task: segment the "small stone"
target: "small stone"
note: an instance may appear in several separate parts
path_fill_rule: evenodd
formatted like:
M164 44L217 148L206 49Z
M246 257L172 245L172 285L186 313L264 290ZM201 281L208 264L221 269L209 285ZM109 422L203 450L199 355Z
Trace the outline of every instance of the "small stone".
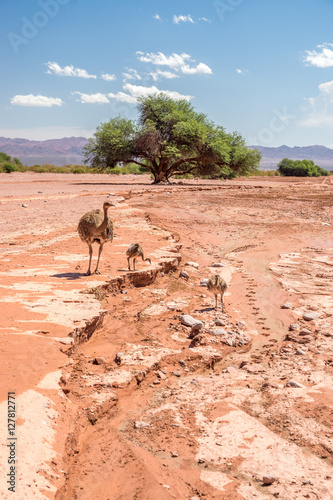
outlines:
M199 458L198 461L199 464L201 464L205 463L205 459L201 458Z
M224 328L220 328L218 329L214 329L213 332L214 335L225 335L227 333L226 330L222 329Z
M313 337L309 335L305 335L307 336L300 336L298 339L298 343L303 344L311 342L313 339Z
M293 305L291 303L287 302L281 305L281 309L292 309L293 307Z
M218 318L216 319L215 320L215 325L218 326L225 326L225 321L221 320L223 319Z
M298 330L300 329L300 325L297 323L293 324L292 323L289 327L289 330L293 331Z
M181 272L180 270L179 276L180 278L184 278L186 280L190 279L189 278L189 273L187 271L183 270Z
M114 388L119 388L119 384L118 381L114 381L111 383L111 387Z
M273 484L276 480L276 477L272 475L266 475L268 476L263 476L263 483L268 486L269 485Z
M161 371L157 371L156 373L157 377L161 379L161 380L165 380L166 379L166 375Z
M137 384L140 384L144 379L146 375L145 372L142 371L138 373L135 375L136 381L137 379Z
M162 382L158 379L157 379L153 381L153 384L156 385L160 384Z
M22 204L23 209L24 208L27 208L29 206L26 204Z
M74 343L74 339L70 337L66 338L59 339L59 341L60 343L66 345L73 345Z
M189 261L185 263L185 266L191 266L189 267L199 268L199 264L195 262Z
M290 380L286 383L286 387L299 388L305 388L305 386L298 382L294 380Z
M298 347L296 350L296 354L299 355L305 355L305 353L302 349Z
M115 362L119 365L120 365L122 361L121 356L122 358L123 354L124 353L118 352L115 357Z
M109 196L115 196L115 193L109 193Z
M181 377L181 373L178 371L172 371L171 374L177 377Z
M200 324L200 328L202 326L202 322L200 320L196 319L191 316L186 314L182 314L180 317L180 321L183 325L191 327L191 328L196 327L200 329L199 326Z
M208 281L209 281L208 278L205 278L200 281L200 286L207 287Z
M307 321L312 321L317 319L321 316L316 312L309 312L311 313L306 313L303 315L303 319Z
M302 329L299 333L300 336L311 335L312 333L312 331L307 329Z
M211 267L218 268L225 267L225 264L221 263L214 263L209 266Z
M226 344L228 344L230 346L234 346L234 341L233 340L229 338L229 339L226 340Z
M96 357L93 362L93 364L99 365L104 364L108 361L103 357Z
M150 424L146 422L142 421L137 421L134 423L134 427L135 429L148 428L150 427Z
M171 457L175 457L173 458L178 457L178 453L175 451L174 450L171 454Z

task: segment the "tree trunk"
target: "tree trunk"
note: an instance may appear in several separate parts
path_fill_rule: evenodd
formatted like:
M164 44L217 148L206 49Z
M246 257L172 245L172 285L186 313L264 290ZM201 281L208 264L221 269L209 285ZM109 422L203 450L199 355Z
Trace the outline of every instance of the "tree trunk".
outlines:
M165 172L154 172L153 175L154 175L154 179L153 184L163 183L170 184L170 183L166 176Z

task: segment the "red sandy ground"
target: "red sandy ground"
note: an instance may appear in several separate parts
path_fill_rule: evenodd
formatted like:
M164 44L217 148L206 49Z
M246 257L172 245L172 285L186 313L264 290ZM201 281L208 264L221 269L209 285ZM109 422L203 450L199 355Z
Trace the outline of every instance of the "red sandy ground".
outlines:
M22 464L20 480L21 498L92 499L99 500L205 499L332 498L332 373L333 360L332 289L332 202L333 186L331 179L255 178L230 181L178 181L169 186L152 186L147 176L16 174L1 174L0 204L2 234L0 239L1 349L1 402L6 400L8 391L14 391L18 397L31 389L51 399L58 415L52 424L56 434L51 442L55 458L46 457L45 470L37 463L29 480ZM105 245L100 264L101 275L83 276L88 263L88 248L76 235L77 220L87 211L99 207L111 192L119 202L110 212L115 224L115 243ZM128 243L140 241L156 267L158 251L171 245L171 255L182 245L180 269L159 273L145 286L135 286L129 281L116 281L128 273L125 253ZM226 314L213 310L214 300L199 281L218 271L229 282L225 300ZM189 328L181 325L179 319L181 311L205 322L197 344L189 338ZM212 332L215 328L243 332L249 343L230 346ZM60 385L37 388L44 376L62 369ZM137 260L139 285L152 267ZM293 322L310 331L304 344L299 331L287 332ZM276 476L272 486L263 486L262 478L266 473ZM317 320L304 322L303 313L317 311ZM28 423L18 409L18 433ZM58 338L75 337L74 346L60 344ZM290 378L302 384L303 388L285 387ZM188 281L178 276L182 268L189 273ZM91 363L95 356L105 358L101 365ZM290 302L294 309L280 309L285 302ZM188 260L199 264L198 268L185 265ZM218 317L224 322L224 327L213 324ZM224 263L224 267L212 268L211 263ZM295 355L298 347L304 350L303 355ZM5 490L0 498L11 498Z

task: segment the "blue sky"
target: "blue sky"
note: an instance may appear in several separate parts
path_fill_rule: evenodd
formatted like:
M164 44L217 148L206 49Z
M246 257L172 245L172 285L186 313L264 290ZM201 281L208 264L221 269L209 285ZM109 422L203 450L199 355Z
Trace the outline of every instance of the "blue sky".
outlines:
M193 0L189 1L133 0L116 1L96 0L0 0L1 29L0 136L40 140L74 136L91 136L100 123L120 114L133 119L137 118L136 97L161 90L176 98L182 97L190 100L196 109L230 132L239 131L249 144L303 146L318 144L333 147L333 0Z

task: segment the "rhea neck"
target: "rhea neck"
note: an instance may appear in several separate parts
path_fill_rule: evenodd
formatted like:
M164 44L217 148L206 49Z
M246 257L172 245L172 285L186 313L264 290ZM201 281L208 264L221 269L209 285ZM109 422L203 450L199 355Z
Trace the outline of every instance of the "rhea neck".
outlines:
M107 228L108 220L108 215L107 213L109 206L103 206L104 216L104 218L102 224L96 229L98 233L102 232Z

